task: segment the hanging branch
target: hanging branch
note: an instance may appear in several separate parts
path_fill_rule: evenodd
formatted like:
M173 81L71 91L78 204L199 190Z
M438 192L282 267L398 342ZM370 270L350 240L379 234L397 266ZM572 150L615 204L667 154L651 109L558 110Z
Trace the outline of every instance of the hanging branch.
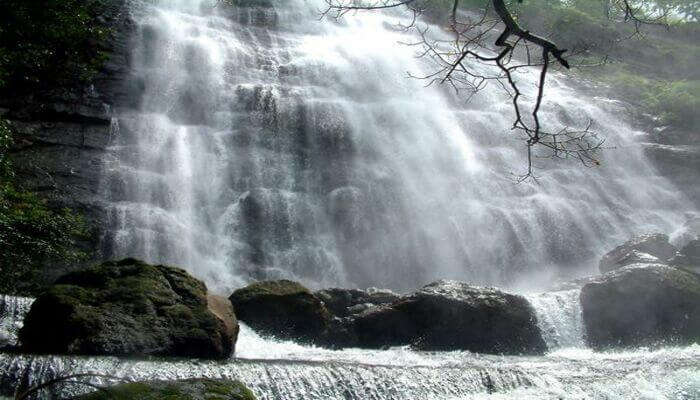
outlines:
M413 14L412 22L402 28L415 28L420 40L406 45L420 47L419 57L426 57L432 60L438 68L424 76L416 76L409 73L410 77L427 80L427 87L435 83L450 85L457 92L467 89L470 98L489 83L494 83L505 91L511 99L515 117L511 129L521 132L527 148L527 171L516 180L535 179L533 160L539 158L576 159L586 166L600 165L596 156L605 141L591 131L592 121L588 121L584 129L576 130L565 127L552 131L542 125L540 114L545 96L546 78L553 67L552 61L565 70L583 65L571 65L564 53L573 55L546 38L533 34L519 25L508 9L504 0L488 0L482 14L475 18L458 12L459 0L453 0L449 16L448 30L454 34L453 40L440 40L427 37L428 29L416 27L416 19L424 10L416 0L379 0L366 3L359 0L326 0L326 8L321 11L321 17L341 18L350 11L376 10L403 7ZM514 74L521 69L539 69L536 92L531 108L528 112L520 101L526 96ZM610 5L623 13L625 21L633 21L636 31L642 24L661 23L666 14L652 20L642 16L639 9L633 7L628 0L612 0ZM476 70L473 63L495 67L495 73L486 73ZM533 154L533 148L543 150L538 155Z
M88 381L82 380L85 378L101 378L118 381L126 382L127 380L123 378L105 374L86 372L88 373L80 373L61 375L54 378L50 379L28 388L19 386L18 387L14 395L14 400L26 400L35 394L43 390L59 384L73 384L85 386L99 390L105 390L102 386L94 384ZM28 367L25 371L25 375L30 374Z

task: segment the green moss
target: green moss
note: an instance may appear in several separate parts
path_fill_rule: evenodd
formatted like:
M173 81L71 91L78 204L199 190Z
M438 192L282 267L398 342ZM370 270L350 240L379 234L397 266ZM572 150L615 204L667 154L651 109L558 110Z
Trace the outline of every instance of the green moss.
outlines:
M23 189L16 180L9 157L10 148L12 144L12 129L8 123L0 119L0 273L0 292L6 294L35 295L42 290L34 278L51 262L75 262L85 259L85 254L78 250L76 243L87 236L86 225L82 217L67 209L57 210L49 206L46 201L34 193Z
M188 380L165 382L142 382L123 384L119 385L78 397L76 400L132 400L136 399L143 400L255 400L255 396L243 383L236 381L205 379L192 379Z
M117 263L111 262L68 274L58 279L57 283L45 292L32 307L20 332L20 337L27 351L45 353L158 355L188 357L225 358L230 355L233 339L227 331L225 324L209 311L206 298L206 286L179 269L162 266L155 266L132 260ZM47 340L44 333L48 330L56 332L55 338Z
M312 294L309 290L297 282L286 280L279 280L275 281L262 281L254 283L244 288L235 291L233 295L241 302L261 296L271 295L276 296L285 296L301 294Z

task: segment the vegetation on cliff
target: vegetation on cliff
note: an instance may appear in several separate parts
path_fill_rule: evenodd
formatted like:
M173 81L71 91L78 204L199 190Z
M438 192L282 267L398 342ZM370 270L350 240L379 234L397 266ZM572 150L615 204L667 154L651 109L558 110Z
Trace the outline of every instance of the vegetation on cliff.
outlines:
M0 255L0 293L9 294L35 294L39 289L34 278L44 263L60 261L65 262L74 262L83 258L84 254L76 248L75 242L86 234L85 224L82 217L66 209L55 209L50 207L46 200L42 199L35 193L23 190L19 182L16 181L8 155L12 140L11 128L7 122L0 120L0 246L1 250Z
M22 96L35 96L39 92L50 92L58 88L84 84L96 73L106 57L100 45L109 31L99 15L107 0L61 0L41 1L5 0L0 3L0 98L12 100ZM4 277L0 282L0 292L14 294L34 294L39 290L34 277L44 264L57 262L70 263L80 260L85 255L75 247L75 242L86 234L86 226L81 216L68 209L53 205L37 193L27 190L15 175L10 158L14 141L12 125L0 115L0 249L0 273Z
M54 86L69 83L88 78L94 74L104 60L105 55L99 48L100 41L105 38L108 31L98 16L106 0L57 0L43 1L5 0L0 3L0 92L17 94L39 89L46 90Z

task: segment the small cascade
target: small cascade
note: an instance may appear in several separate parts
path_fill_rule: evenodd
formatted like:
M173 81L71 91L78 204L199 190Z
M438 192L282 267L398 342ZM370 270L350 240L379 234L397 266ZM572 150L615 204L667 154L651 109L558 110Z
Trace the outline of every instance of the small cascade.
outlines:
M682 348L614 353L598 353L582 350L541 357L490 356L459 352L429 353L412 352L411 359L405 357L406 349L332 351L307 348L313 361L266 359L235 359L226 363L191 360L140 360L109 357L80 357L34 356L0 354L0 395L9 394L20 381L33 385L70 373L98 373L123 378L130 381L183 379L195 377L240 379L262 400L402 400L539 399L630 399L635 398L696 400L700 394L699 365L700 345ZM52 386L50 391L43 392L39 399L66 398L92 389L84 386L71 384ZM90 384L107 385L112 383L103 378L92 378ZM297 356L301 358L305 352L297 347Z
M34 300L33 298L4 295L0 295L0 348L18 346L17 337L19 329L23 326L23 321L31 306Z
M580 289L558 291L535 294L526 296L535 309L538 320L538 324L542 332L543 337L550 351L558 349L571 347L578 348L585 348L584 333L581 304L579 299Z

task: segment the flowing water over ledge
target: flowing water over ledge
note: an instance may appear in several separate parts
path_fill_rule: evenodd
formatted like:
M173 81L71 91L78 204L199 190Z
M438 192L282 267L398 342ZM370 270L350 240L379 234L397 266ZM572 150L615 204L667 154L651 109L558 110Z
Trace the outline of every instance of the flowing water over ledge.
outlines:
M9 394L19 381L35 383L70 373L93 372L135 380L160 379L180 379L192 377L233 378L244 381L260 399L273 400L335 400L358 400L537 399L643 399L700 400L700 345L612 352L595 352L583 346L577 290L527 296L535 307L550 352L546 355L525 357L485 355L466 352L418 352L405 347L382 350L349 349L336 351L263 338L242 324L235 358L226 362L187 360L142 360L111 357L39 356L16 354L0 354L0 389ZM6 307L0 325L18 327L32 299L9 300L5 297L6 304L22 304L17 308ZM85 391L84 387L72 385L58 387L41 395L44 400L60 398ZM103 379L92 379L92 383L109 384Z
M143 361L101 357L97 358L42 356L0 355L0 382L7 391L21 376L29 376L32 381L42 381L67 372L98 372L136 380L153 379L178 379L192 377L219 377L240 379L248 385L260 399L338 400L359 399L395 400L418 399L654 399L695 400L700 398L700 346L614 353L596 353L583 349L561 350L542 357L514 357L488 356L460 352L438 353L421 353L402 348L376 351L359 350L333 351L299 347L293 344L277 344L278 349L289 345L286 354L274 354L282 359L254 357L259 355L273 356L267 351L260 355L255 348L246 347L245 331L238 358L226 363L187 361ZM44 398L53 398L86 390L73 385L59 389L51 395L46 393ZM270 346L270 341L258 344Z

